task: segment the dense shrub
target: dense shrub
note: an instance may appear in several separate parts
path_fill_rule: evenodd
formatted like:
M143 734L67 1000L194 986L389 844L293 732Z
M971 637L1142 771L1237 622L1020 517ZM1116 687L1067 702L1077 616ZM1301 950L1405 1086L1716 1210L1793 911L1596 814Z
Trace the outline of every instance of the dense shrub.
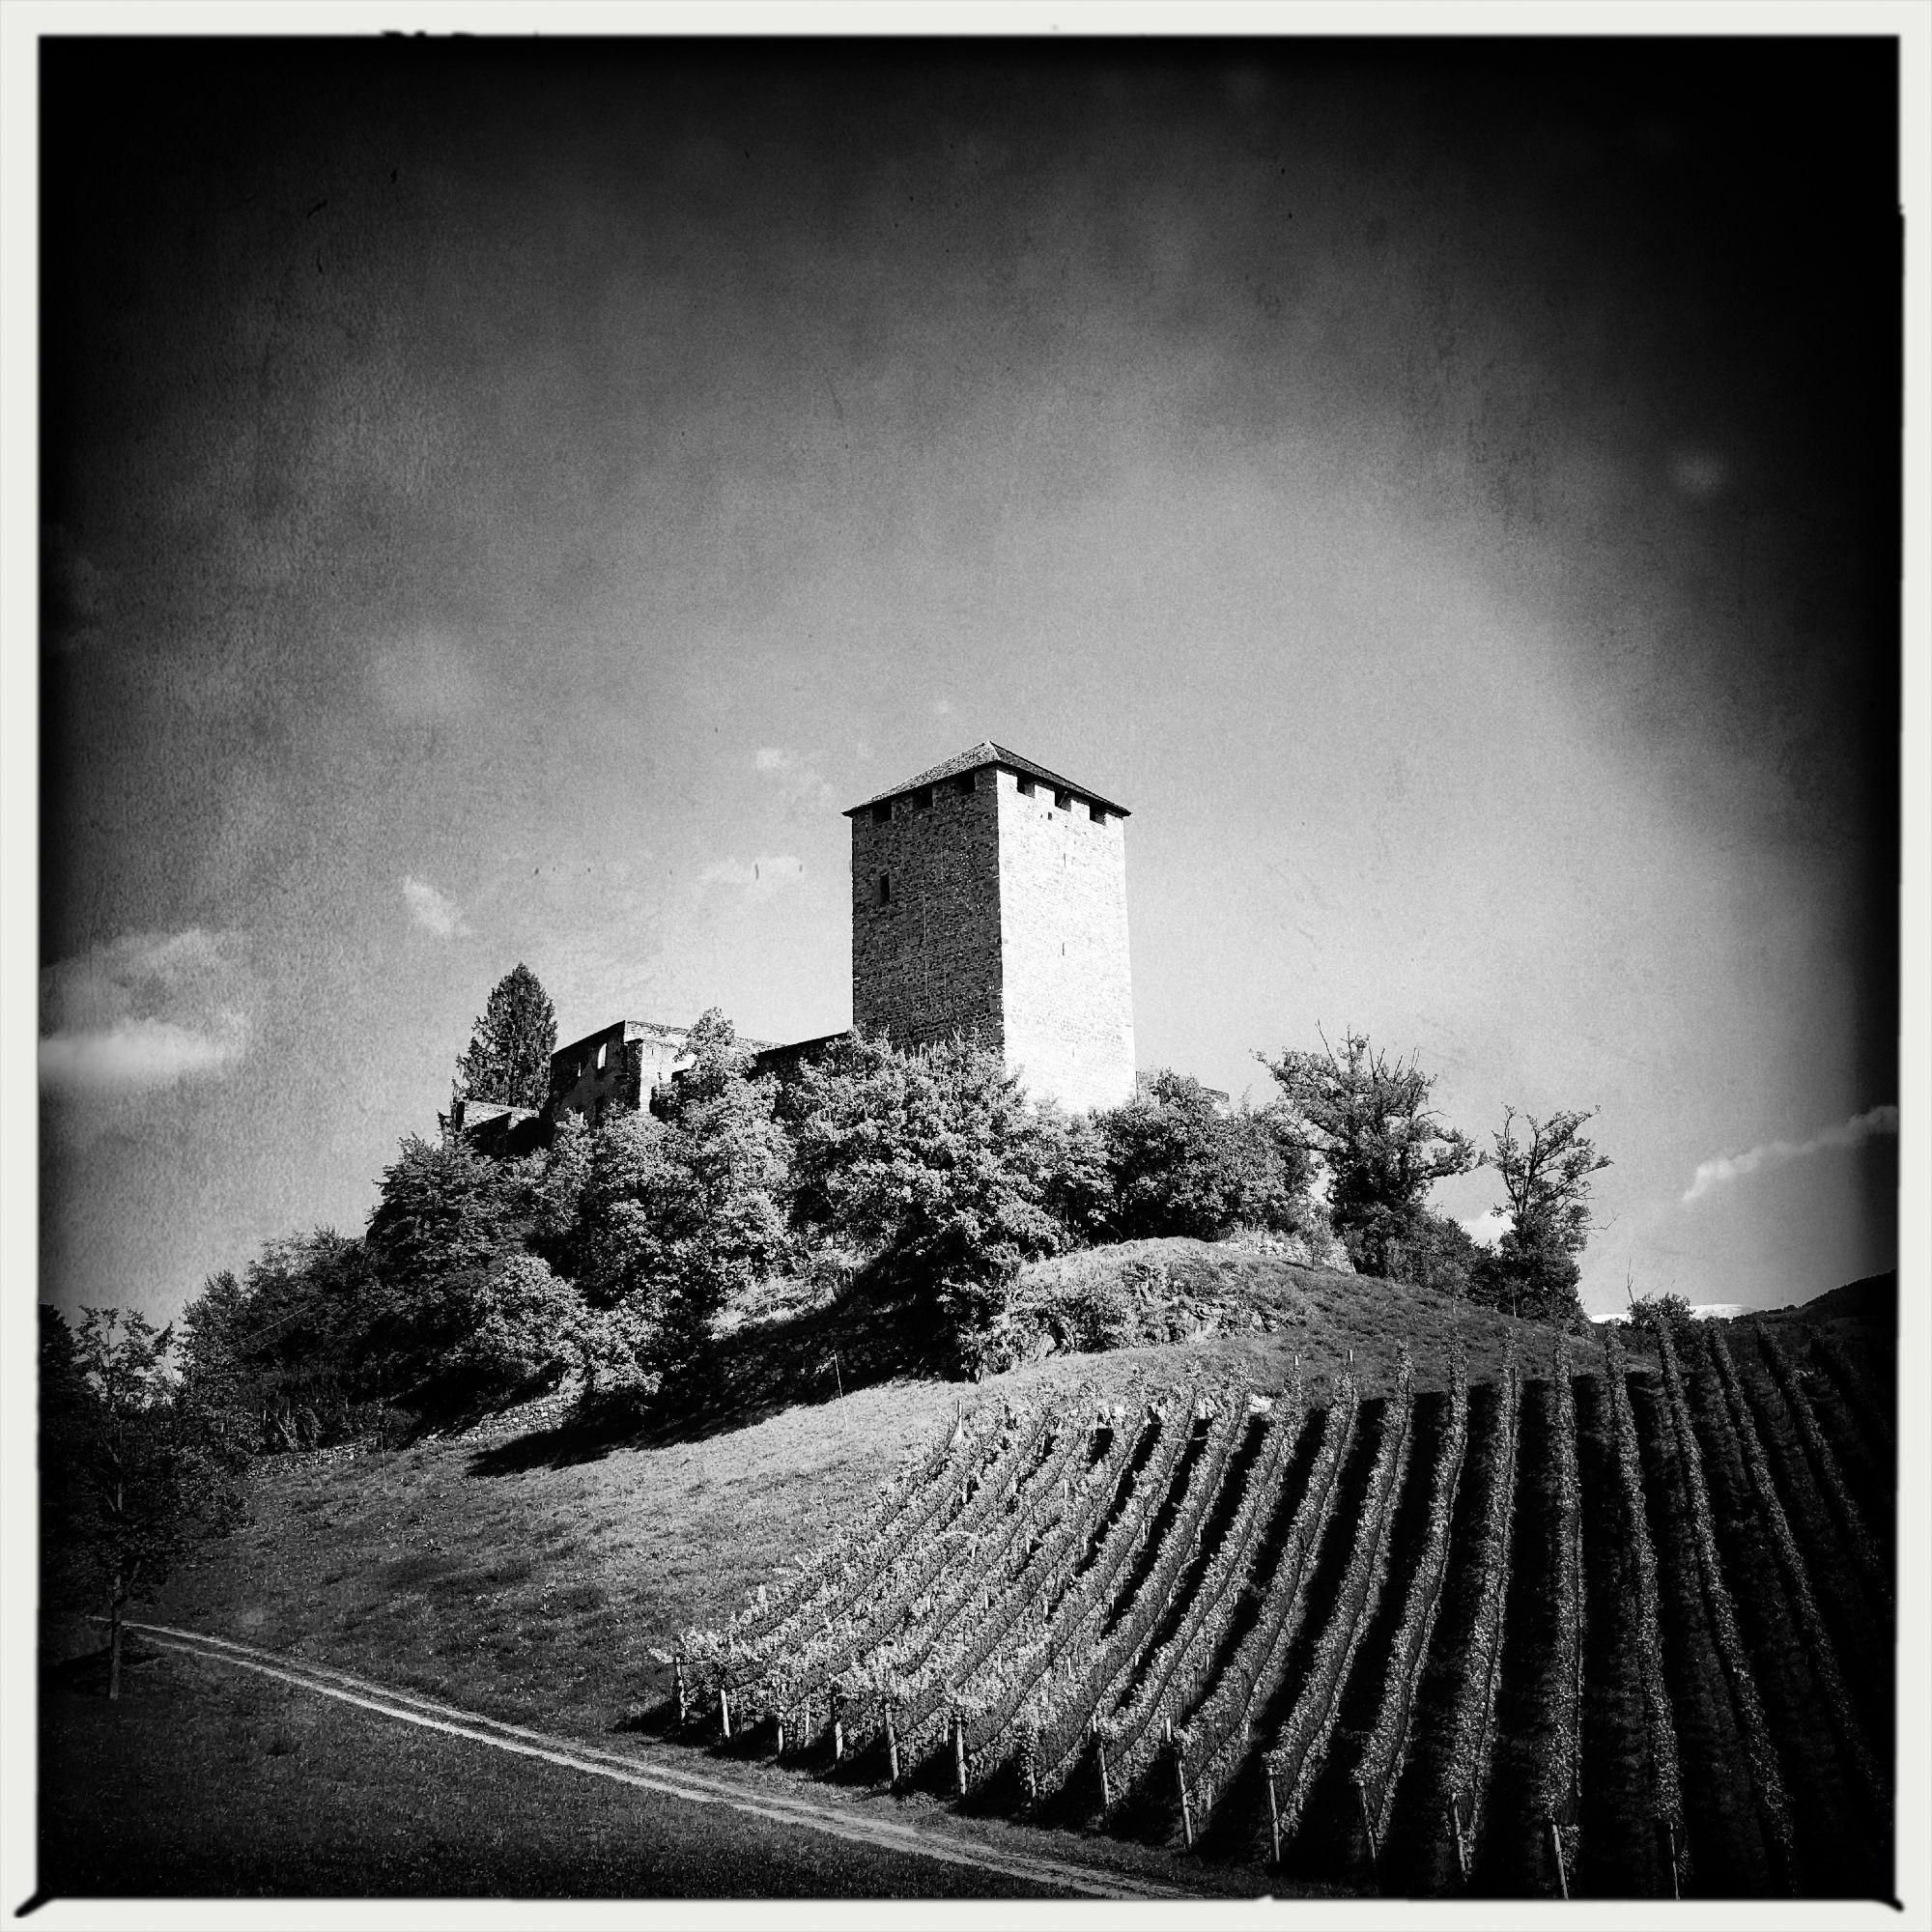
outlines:
M525 1228L511 1174L457 1139L435 1144L411 1136L384 1176L364 1241L375 1278L364 1294L355 1349L359 1378L376 1393L430 1409L456 1408L508 1395L569 1344L576 1302L540 1262L533 1275L524 1246Z
M701 1397L718 1317L733 1295L751 1288L790 1257L792 1245L784 1219L790 1151L773 1111L773 1087L747 1079L729 1021L712 1011L694 1030L695 1063L678 1086L669 1119L624 1114L598 1127L585 1144L573 1139L546 1180L545 1224L578 1268L579 1287L596 1316L586 1353L593 1378L642 1394L658 1390L681 1402ZM566 1188L579 1174L576 1215L569 1214Z
M831 1236L868 1257L871 1283L924 1304L934 1318L937 1336L968 1369L980 1366L982 1341L1007 1304L1022 1263L1062 1250L1076 1238L1065 1215L1070 1203L1092 1200L1094 1145L1056 1111L1034 1108L998 1053L962 1039L909 1054L857 1034L798 1073L783 1100L792 1134L794 1217L804 1231Z
M1214 1241L1244 1226L1286 1234L1300 1230L1308 1213L1307 1189L1312 1164L1285 1106L1222 1112L1213 1095L1193 1077L1163 1069L1150 1077L1131 1102L1096 1115L1094 1123L1103 1143L1111 1187L1104 1231L1116 1240L1179 1235Z
M327 1229L268 1242L241 1278L227 1270L210 1278L180 1318L176 1365L190 1398L206 1412L226 1414L230 1427L262 1452L309 1449L381 1429L384 1411L371 1397L361 1366L360 1343L374 1273L363 1242Z

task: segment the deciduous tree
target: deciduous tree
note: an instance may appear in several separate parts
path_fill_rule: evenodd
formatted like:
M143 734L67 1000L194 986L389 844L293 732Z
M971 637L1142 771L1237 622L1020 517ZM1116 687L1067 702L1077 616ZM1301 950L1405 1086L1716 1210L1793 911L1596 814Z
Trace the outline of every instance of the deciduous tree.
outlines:
M785 1097L795 1147L795 1210L803 1223L831 1231L869 1257L874 1279L900 1289L930 1307L942 1341L969 1367L976 1363L978 1343L1005 1305L1023 1262L1068 1246L1071 1233L1057 1213L1068 1153L1090 1148L1063 1118L1035 1108L998 1053L962 1038L909 1053L856 1034L816 1065L803 1067Z
M1150 1077L1132 1101L1094 1117L1108 1152L1113 1197L1109 1233L1119 1239L1182 1235L1214 1241L1244 1226L1287 1234L1305 1223L1312 1164L1288 1110L1279 1104L1223 1112L1208 1090L1194 1077L1163 1068Z
M242 1454L219 1422L188 1399L167 1369L175 1339L170 1327L157 1330L139 1314L112 1309L86 1309L77 1331L44 1305L41 1319L43 1534L56 1573L91 1581L107 1603L109 1633L109 1697L120 1697L124 1618L130 1604L151 1601L188 1549L205 1537L222 1533L238 1520L242 1506L235 1479Z
M1490 1157L1501 1179L1507 1200L1495 1209L1512 1217L1494 1254L1482 1263L1471 1281L1473 1297L1530 1319L1559 1321L1577 1315L1579 1256L1588 1237L1590 1177L1611 1163L1581 1131L1596 1111L1559 1111L1541 1121L1526 1113L1519 1118L1525 1136L1518 1138L1519 1115L1507 1107L1502 1128L1493 1135Z
M774 1118L772 1086L746 1077L744 1054L727 1018L714 1010L702 1016L691 1034L692 1064L679 1074L667 1120L623 1115L596 1129L585 1151L576 1243L582 1287L601 1319L594 1366L606 1378L676 1402L702 1400L716 1321L732 1296L782 1264L791 1249L784 1209L789 1161L785 1135Z
M391 1400L421 1406L455 1407L510 1394L547 1362L568 1355L580 1325L581 1300L572 1288L526 1249L525 1189L515 1176L460 1141L432 1143L411 1135L402 1142L398 1159L384 1172L365 1238L375 1276L364 1302L358 1350L363 1373L373 1387Z
M1479 1163L1478 1151L1464 1134L1446 1125L1429 1103L1435 1078L1420 1071L1415 1058L1392 1061L1364 1036L1349 1030L1339 1053L1324 1039L1321 1053L1289 1049L1274 1061L1259 1055L1276 1078L1305 1146L1321 1159L1327 1172L1330 1214L1357 1267L1368 1273L1411 1278L1409 1256L1431 1245L1425 1198L1435 1181L1467 1172Z

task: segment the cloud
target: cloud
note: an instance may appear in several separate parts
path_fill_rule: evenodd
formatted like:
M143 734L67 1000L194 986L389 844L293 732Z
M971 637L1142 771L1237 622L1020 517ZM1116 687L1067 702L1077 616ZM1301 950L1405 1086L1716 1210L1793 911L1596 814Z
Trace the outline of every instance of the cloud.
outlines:
M805 870L803 862L792 855L762 855L748 862L731 859L721 860L705 867L696 876L699 886L718 886L740 891L754 899L764 899L801 881Z
M92 1033L54 1036L41 1042L40 1065L43 1082L58 1089L102 1093L166 1087L196 1075L217 1073L238 1061L245 1050L248 1029L244 1015L232 1012L218 1015L214 1032L201 1033L159 1019L129 1019Z
M457 904L427 882L412 875L405 875L401 882L403 893L415 923L440 937L446 938L463 934L469 931Z
M224 1073L244 1058L250 1037L257 986L242 935L190 928L176 934L129 934L43 971L40 1066L43 1087L52 1092L98 1097L133 1095Z
M781 804L787 816L818 815L835 803L835 792L820 773L788 748L763 747L754 751L754 769L776 780L781 787Z
M1498 1245L1502 1236L1512 1224L1513 1217L1508 1213L1492 1209L1470 1218L1462 1220L1460 1224L1478 1245L1492 1249Z
M1855 1147L1875 1136L1898 1133L1898 1108L1887 1103L1825 1130L1801 1144L1777 1139L1738 1153L1701 1162L1681 1201L1687 1206L1724 1184L1764 1168L1780 1166L1825 1150Z
M952 715L953 707L950 701L944 698L940 698L933 701L930 707L931 715L937 718L942 718Z

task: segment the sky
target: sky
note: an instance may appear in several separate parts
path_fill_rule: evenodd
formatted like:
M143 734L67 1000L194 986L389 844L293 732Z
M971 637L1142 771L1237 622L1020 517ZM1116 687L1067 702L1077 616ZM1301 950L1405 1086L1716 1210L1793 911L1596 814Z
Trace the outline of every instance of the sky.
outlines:
M1586 1307L1667 1289L1695 1300L1780 1306L1893 1264L1896 1169L1899 400L1894 60L1876 41L728 46L652 43L43 43L41 1213L43 1296L167 1314L278 1234L360 1226L401 1135L431 1132L490 986L522 959L553 994L562 1041L620 1018L682 1021L718 1005L751 1037L798 1039L849 1022L848 832L841 809L988 737L1124 803L1138 1057L1264 1101L1268 1055L1355 1029L1432 1072L1443 1116L1486 1141L1505 1110L1601 1109ZM1478 1223L1501 1192L1483 1172L1440 1187L1437 1206Z

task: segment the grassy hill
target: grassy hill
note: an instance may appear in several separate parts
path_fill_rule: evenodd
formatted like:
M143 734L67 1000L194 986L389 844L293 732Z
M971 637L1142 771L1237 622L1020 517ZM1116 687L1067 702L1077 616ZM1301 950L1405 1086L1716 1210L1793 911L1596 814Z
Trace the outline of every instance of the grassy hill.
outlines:
M1408 1338L1421 1390L1443 1387L1453 1337L1462 1334L1475 1379L1494 1374L1512 1333L1532 1361L1560 1347L1579 1371L1597 1359L1597 1343L1455 1304L1428 1291L1177 1238L1086 1252L1077 1279L1156 1259L1170 1265L1175 1319L1195 1330L1187 1340L1093 1353L1063 1350L980 1384L915 1378L923 1341L893 1312L855 1301L732 1334L718 1406L667 1439L627 1442L571 1427L564 1392L503 1413L466 1431L392 1451L341 1449L257 1464L250 1524L185 1577L169 1608L274 1645L296 1647L512 1717L540 1715L604 1728L629 1705L660 1698L669 1679L648 1653L691 1626L723 1621L748 1592L820 1543L911 1456L928 1451L962 1412L1052 1387L1122 1388L1135 1375L1234 1371L1263 1389L1286 1386L1297 1364L1313 1382L1353 1364L1365 1388L1384 1387Z
M1379 1524L1389 1583L1334 1687L1327 1753L1351 1763L1388 1679L1397 1612L1427 1544L1430 1486L1451 1435L1458 1343L1471 1385L1437 1633L1419 1678L1412 1766L1394 1792L1393 1829L1414 1889L1445 1885L1445 1814L1429 1798L1469 1657L1492 1656L1498 1684L1490 1773L1507 1827L1490 1835L1483 1889L1548 1889L1528 1785L1548 1729L1557 1644L1548 1611L1563 1541L1552 1443L1568 1429L1581 1473L1573 1515L1590 1612L1580 1720L1595 1782L1581 1838L1585 1890L1669 1889L1644 1798L1644 1701L1628 1631L1607 1611L1632 1558L1616 1497L1613 1418L1600 1336L1567 1336L1452 1304L1429 1292L1198 1242L1162 1240L1072 1256L1028 1276L1020 1335L1037 1359L975 1386L916 1378L924 1342L903 1314L857 1300L743 1326L729 1337L717 1409L661 1440L614 1442L570 1427L562 1396L399 1451L328 1451L259 1464L250 1525L183 1576L165 1607L172 1618L425 1690L493 1715L586 1736L663 1723L680 1633L724 1623L837 1530L878 1512L882 1486L967 1426L957 1457L1001 1437L998 1417L1074 1417L1199 1377L1278 1393L1301 1378L1309 1408L1264 1465L1262 1423L1228 1440L1210 1482L1204 1437L1174 1463L1144 1555L1122 1569L1130 1592L1164 1575L1162 1614L1142 1616L1149 1650L1173 1639L1259 1465L1274 1488L1250 1514L1254 1574L1281 1548L1322 1449L1333 1378L1351 1368L1355 1394L1308 1553L1309 1606L1282 1683L1307 1679L1338 1603L1356 1604L1363 1524ZM1759 1890L1776 1882L1704 1569L1730 1578L1729 1596L1805 1816L1859 1849L1855 1890L1876 1867L1822 1688L1702 1336L1687 1346L1680 1437L1654 1354L1632 1351L1629 1390L1659 1578L1662 1654L1684 1768L1697 1889ZM1828 1309L1839 1346L1830 1360L1808 1354L1798 1314L1775 1321L1798 1396L1745 1324L1733 1324L1740 1399L1754 1417L1822 1617L1856 1681L1857 1720L1889 1766L1888 1615L1843 1548L1848 1533L1813 1463L1823 1452L1877 1536L1889 1531L1881 1348L1869 1293ZM1290 1849L1308 1880L1368 1885L1335 1773L1310 1791L1309 1834ZM1489 1652L1480 1641L1485 1517L1507 1466L1518 1530L1501 1559L1511 1605ZM1218 1827L1223 1857L1252 1860L1262 1789L1246 1757ZM1069 1348L1099 1289L1113 1321L1169 1338L1096 1353ZM1698 1440L1717 1524L1711 1552L1699 1549L1683 1450ZM1808 1824L1796 1882L1830 1889L1845 1868ZM1125 1829L1167 1835L1176 1823L1146 1784L1123 1814ZM1162 1572L1162 1546L1187 1522L1198 1543ZM1254 1718L1265 1737L1294 1714L1278 1695ZM1401 1469L1378 1469L1401 1416L1407 1441ZM1523 1379L1515 1397L1500 1377L1514 1338ZM1412 1391L1395 1391L1403 1345L1415 1356ZM1575 1390L1575 1420L1564 1424L1558 1379Z

